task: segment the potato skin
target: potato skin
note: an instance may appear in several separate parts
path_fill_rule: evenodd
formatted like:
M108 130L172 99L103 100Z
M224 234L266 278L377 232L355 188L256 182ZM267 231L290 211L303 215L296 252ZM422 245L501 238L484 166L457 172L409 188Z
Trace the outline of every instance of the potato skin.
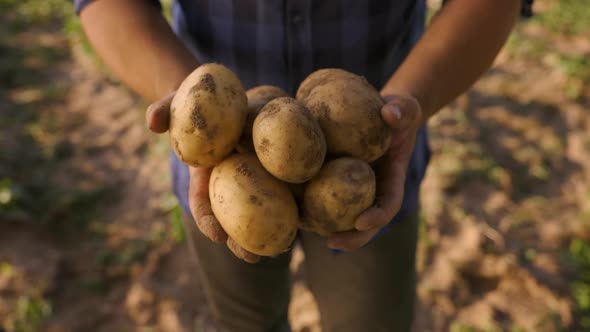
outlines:
M326 68L317 70L309 75L304 80L300 85L296 93L296 100L302 100L306 99L314 88L321 85L328 83L330 81L337 79L357 79L362 80L362 78L350 72L337 68Z
M298 101L288 96L274 99L265 105L256 118L253 127L253 142L256 153L263 166L274 176L281 180L291 183L302 183L312 178L321 169L327 150L324 135L317 121L307 109Z
M352 156L371 163L382 156L389 147L392 135L391 130L382 118L381 109L384 103L377 90L373 87L362 77L340 70L330 69L313 72L300 86L297 93L297 97L312 113L318 120L325 136L329 153L341 156Z
M214 168L210 177L209 190L212 210L225 231L235 242L248 251L263 256L273 256L287 250L294 240L297 229L298 212L296 204L286 184L276 179L266 171L253 153L243 153L230 156Z
M212 167L220 162L233 151L239 140L245 124L247 109L247 100L245 92L241 83L234 73L222 65L212 63L201 65L195 70L182 82L173 99L171 105L170 124L169 133L172 146L180 160L189 165L197 167Z
M239 152L255 152L252 140L252 129L254 121L260 111L267 103L276 98L283 97L288 97L288 94L282 89L278 87L269 85L263 85L254 87L246 91L248 103L248 110L245 127L239 144L237 148Z
M327 162L318 175L309 182L305 189L302 210L302 217L300 223L300 228L326 236L332 233L350 230L354 229L354 223L357 217L374 203L376 191L376 182L374 172L367 162L354 158L344 157Z

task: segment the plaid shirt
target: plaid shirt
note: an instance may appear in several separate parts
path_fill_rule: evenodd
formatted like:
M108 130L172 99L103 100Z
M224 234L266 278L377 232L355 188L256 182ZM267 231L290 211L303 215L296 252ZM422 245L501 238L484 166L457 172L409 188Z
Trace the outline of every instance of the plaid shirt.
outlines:
M172 6L172 27L176 34L192 51L200 63L217 62L222 63L235 72L246 88L264 84L275 85L294 95L300 82L314 70L327 67L339 67L364 76L378 89L382 87L409 52L424 30L425 12L425 0L364 0L328 0L322 1L294 0L178 0ZM415 212L418 206L419 186L424 176L430 155L425 127L419 131L414 152L408 169L403 207L393 221L401 220L409 213ZM188 212L188 168L171 152L171 162L174 191L184 209ZM77 14L93 0L75 0ZM159 1L145 0L158 5Z
M237 74L246 88L264 84L279 86L294 96L299 83L314 70L329 67L338 67L364 76L379 90L404 59L423 32L426 8L425 0L339 0L310 1L310 0L178 0L173 5L173 30L192 51L200 63L215 62L223 63ZM422 128L419 132L411 161L408 168L403 206L391 225L417 210L420 184L424 176L430 156L426 129ZM171 159L174 190L182 206L188 213L188 169L172 152ZM77 13L92 0L75 0ZM156 5L158 1L148 0Z
M423 31L425 18L425 0L403 0L394 1L370 0L313 1L309 0L283 1L270 0L214 1L201 1L179 0L179 4L173 7L175 31L190 47L199 60L204 62L219 61L235 71L247 88L262 84L272 84L283 88L293 96L301 81L314 70L329 67L337 67L365 76L378 90L383 86L406 56ZM430 156L425 129L421 129L414 154L409 166L403 206L395 221L403 220L407 214L417 210L419 189ZM188 188L182 186L186 179L181 171L174 180L177 195L182 198ZM173 155L172 160L173 168L182 169L181 163ZM198 15L191 20L189 12Z
M225 64L237 74L246 88L264 84L275 85L294 95L301 81L314 70L329 67L337 67L365 76L378 90L384 85L409 52L424 30L426 6L424 0L362 0L319 1L303 0L239 0L179 0L173 6L173 29L192 51L201 63L217 61ZM426 129L422 128L419 133L415 149L408 169L403 206L391 225L417 210L420 184L424 176L430 156ZM173 182L175 193L184 207L188 209L188 170L172 153Z

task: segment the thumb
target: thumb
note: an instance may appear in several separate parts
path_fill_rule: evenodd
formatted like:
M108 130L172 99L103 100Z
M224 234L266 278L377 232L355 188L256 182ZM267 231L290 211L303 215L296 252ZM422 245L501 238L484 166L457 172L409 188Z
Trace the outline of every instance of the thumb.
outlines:
M175 90L163 98L149 105L145 114L147 127L153 132L158 133L162 133L166 132L169 128L170 110L172 100L175 94Z
M416 100L412 98L402 97L390 97L382 108L381 113L384 120L388 125L392 129L400 131L416 125L419 121L421 116L420 106Z

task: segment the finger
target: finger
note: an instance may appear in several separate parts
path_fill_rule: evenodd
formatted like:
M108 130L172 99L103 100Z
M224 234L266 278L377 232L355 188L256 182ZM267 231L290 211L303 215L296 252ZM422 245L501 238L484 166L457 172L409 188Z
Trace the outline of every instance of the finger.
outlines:
M243 260L249 263L256 263L260 260L260 256L259 256L244 249L236 243L233 239L229 238L227 240L227 245L234 255Z
M378 232L378 229L374 229L367 231L350 231L335 233L330 236L327 243L329 248L334 249L349 251L355 250L360 248L367 244Z
M381 112L383 118L390 128L400 131L415 126L419 121L421 115L420 108L416 101L408 98L397 98L393 97L382 107Z
M211 169L208 169L189 167L190 180L189 185L189 206L194 219L199 230L208 238L215 242L222 243L227 240L227 235L214 215L211 206L209 195L208 185L211 172Z
M167 131L169 127L170 112L170 108L172 100L174 96L175 92L173 92L161 99L149 105L146 112L146 124L150 130L156 133L163 133Z
M380 172L385 175L381 180L376 204L372 207L366 210L359 216L355 222L355 228L360 231L364 231L374 229L379 229L388 224L399 211L403 202L406 167L405 163L397 162L393 162L382 167L391 167L388 171Z
M208 215L203 215L199 217L195 218L196 224L200 231L211 240L218 243L222 243L227 240L228 236L221 226L221 225L213 214Z
M355 226L356 230L361 231L365 231L377 228L381 228L387 224L390 221L385 211L377 205L374 206L366 210L360 215L356 218Z

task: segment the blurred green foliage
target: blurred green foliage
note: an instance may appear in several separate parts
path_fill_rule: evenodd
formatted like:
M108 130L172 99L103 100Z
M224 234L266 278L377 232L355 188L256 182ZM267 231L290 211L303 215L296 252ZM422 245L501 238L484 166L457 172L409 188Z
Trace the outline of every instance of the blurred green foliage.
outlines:
M492 323L486 324L490 326L482 329L474 327L459 320L455 320L457 321L452 322L450 328L450 332L499 332L503 330L497 327ZM520 332L524 330L519 327L515 325L508 331L513 332Z
M172 18L172 11L171 9L173 0L160 0L160 1L162 5L163 13L168 22L171 22Z
M577 315L579 319L578 324L581 331L590 331L590 244L586 239L576 238L570 242L569 249L569 256L575 268L575 279L572 283L572 295L576 305Z
M185 237L184 228L182 220L182 214L181 207L177 202L176 204L170 213L171 219L171 225L172 227L170 237L172 240L178 243L181 243L185 241Z
M4 321L3 324L4 329L10 332L36 332L41 331L44 321L50 317L52 313L52 308L48 301L43 298L40 294L31 294L29 295L21 296L16 303L13 314Z
M552 31L560 34L573 35L590 32L590 0L559 0L553 2L552 6L548 10L540 12L533 18Z
M557 47L552 38L558 38L590 35L590 0L561 0L552 2L546 10L538 11L533 18L518 25L509 38L505 47L511 54L540 62L552 69L561 72L567 79L565 86L565 92L568 97L574 100L580 97L586 84L590 81L590 60L587 54L567 53ZM535 25L551 33L530 34L525 31L526 25Z
M39 94L23 104L14 120L29 124L18 138L22 140L23 154L11 161L10 167L16 170L26 170L24 166L34 164L37 168L18 178L3 174L0 180L0 220L30 220L47 224L59 234L77 233L91 223L93 214L99 209L98 202L104 205L117 198L111 188L103 187L88 191L80 188L65 188L55 185L47 175L55 164L68 156L70 149L67 144L38 144L41 136L56 130L49 119L34 118L32 110L42 104L58 101L68 91L63 87L46 84L39 80L38 70L24 66L25 60L49 66L62 58L67 51L41 45L28 48L16 47L11 37L16 33L33 25L56 25L66 36L72 47L78 48L101 65L84 33L79 20L74 11L71 0L0 0L0 10L3 20L0 30L0 76L5 87L45 84ZM587 55L564 53L553 45L548 35L532 36L522 29L528 24L536 24L554 34L570 36L590 35L590 0L557 0L545 11L539 12L530 20L522 23L511 36L505 48L514 55L541 62L571 79L566 88L569 96L576 99L590 78L590 59ZM102 250L95 258L102 265L128 267L145 257L151 247L168 240L179 243L185 240L181 208L176 200L167 200L162 210L168 213L171 225L169 231L157 231L148 239L130 240L119 250ZM576 271L571 285L572 297L576 307L577 327L580 331L590 331L590 245L584 238L572 239L567 253ZM453 147L449 153L472 156L477 163L457 165L447 170L463 184L480 177L499 187L504 187L508 171L485 154L479 146L466 145L462 147ZM52 312L51 303L40 294L31 292L19 298L12 315L2 328L12 332L37 332ZM101 279L79 280L80 287L102 294L109 286ZM521 214L515 215L515 227L521 227L533 221L528 211L522 210ZM541 166L530 171L534 176L542 180L551 176L549 169ZM450 331L467 332L479 330L457 321ZM171 0L162 0L163 11L167 21L171 19ZM3 262L0 266L0 274L7 276L14 272L11 265ZM531 260L537 254L533 248L523 251L524 258ZM463 219L466 211L456 208L453 212L457 219ZM420 230L421 238L430 241L423 221ZM0 156L0 171L4 169L10 156ZM511 331L522 331L516 325ZM430 9L428 18L434 13ZM0 122L6 119L0 115ZM496 331L492 328L484 331Z
M62 0L0 0L0 10L11 10L12 14L18 19L18 24L38 24L52 22L58 22L71 15L74 13L72 1ZM18 25L17 28L21 28L24 26Z

